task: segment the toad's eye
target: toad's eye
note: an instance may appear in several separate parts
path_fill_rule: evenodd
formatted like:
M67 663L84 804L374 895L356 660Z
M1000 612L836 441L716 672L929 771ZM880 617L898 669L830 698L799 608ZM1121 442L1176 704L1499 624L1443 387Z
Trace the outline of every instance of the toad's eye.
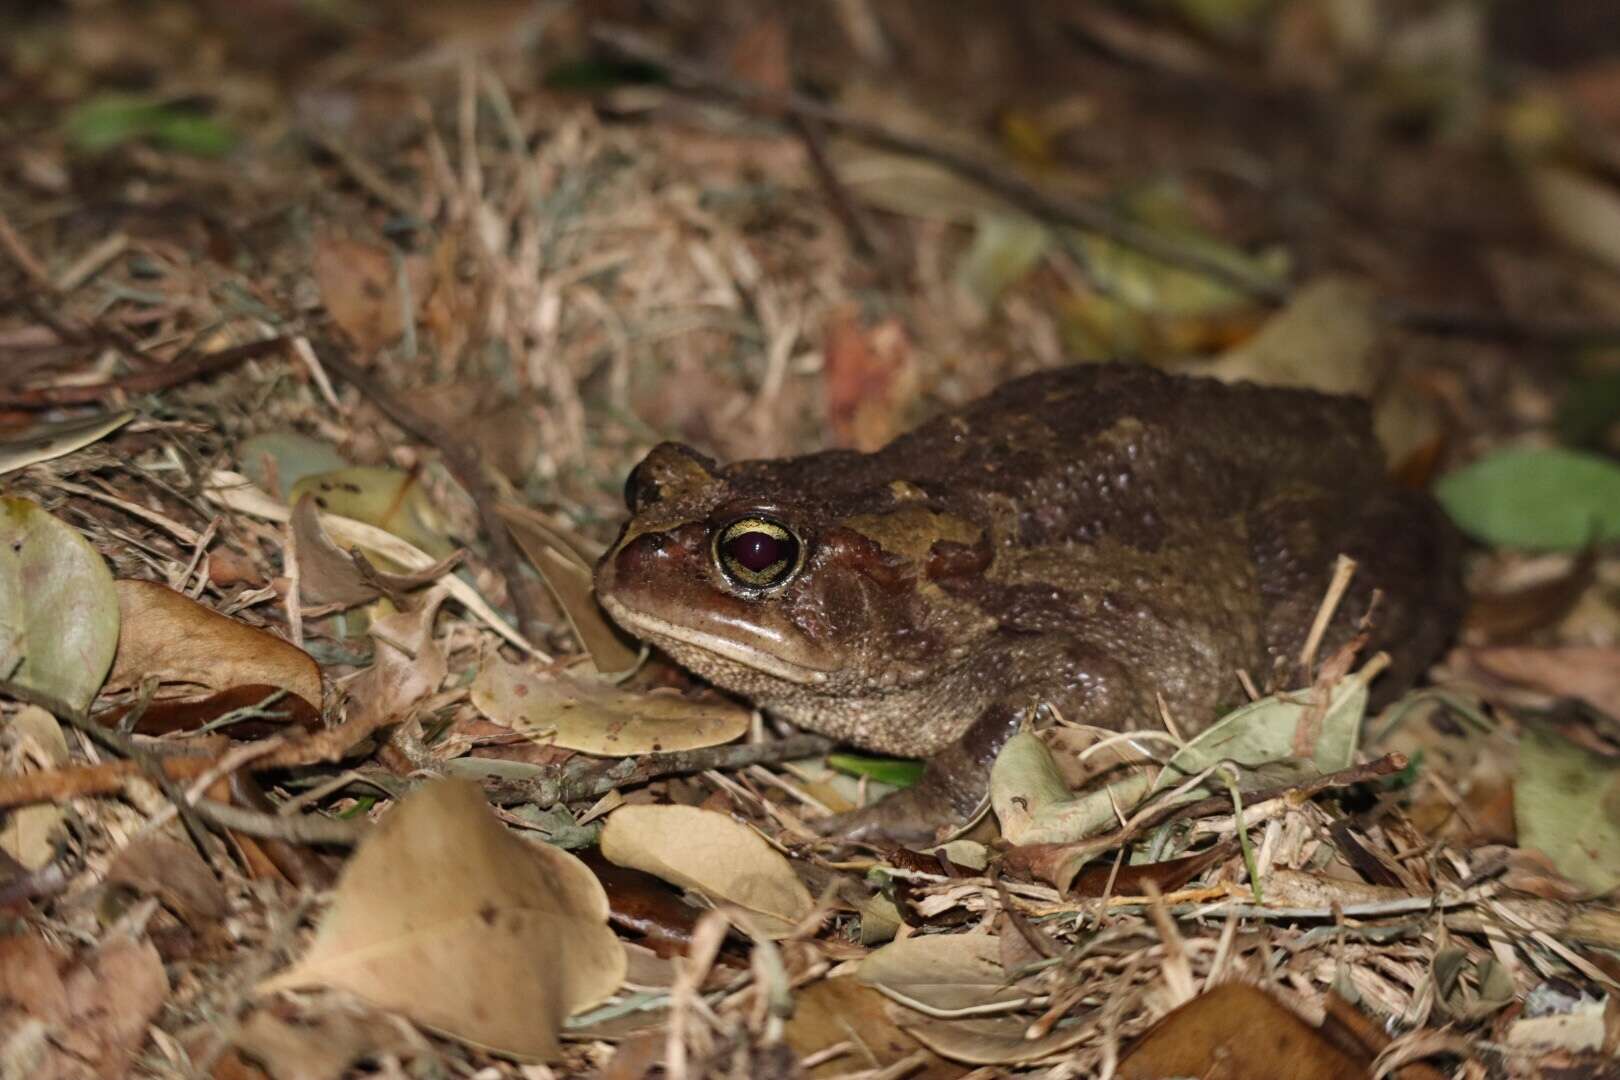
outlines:
M786 583L798 570L802 562L803 545L791 531L776 521L759 517L746 517L733 522L715 533L714 554L717 565L732 583L750 590L769 589Z

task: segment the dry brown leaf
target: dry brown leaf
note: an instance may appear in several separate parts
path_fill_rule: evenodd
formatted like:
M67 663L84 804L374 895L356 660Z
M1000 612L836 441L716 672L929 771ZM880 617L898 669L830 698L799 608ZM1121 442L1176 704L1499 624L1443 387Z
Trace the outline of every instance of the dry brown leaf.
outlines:
M715 902L734 904L758 915L759 930L773 937L784 937L814 910L814 900L786 858L751 829L718 812L681 805L628 805L615 810L608 818L599 840L603 857L616 864L646 871L674 884L701 892Z
M405 574L388 573L372 567L359 550L347 551L332 541L321 523L314 497L307 493L298 499L290 520L296 537L299 569L299 596L303 603L313 606L334 605L347 608L370 602L385 594L396 601L402 594L429 584L448 572L461 560L463 553L458 551L421 570Z
M917 1052L918 1045L887 1016L887 1000L877 991L850 977L821 979L795 992L793 1017L785 1024L784 1040L800 1059L846 1041L854 1044L850 1052L827 1061L807 1073L812 1079L887 1067ZM927 1065L906 1075L909 1079L941 1080L962 1075L966 1070L930 1055Z
M274 1080L339 1080L361 1059L387 1053L408 1053L412 1046L407 1034L383 1015L333 1010L306 1017L293 1024L276 1016L269 1009L258 1009L244 1023L235 1037L235 1046L267 1066Z
M346 989L378 1005L469 1042L523 1058L545 1059L557 1056L561 1023L569 1014L600 1002L618 988L627 966L622 948L607 924L608 902L593 874L573 855L549 845L528 843L507 831L491 813L478 786L469 781L437 780L402 800L348 862L310 950L296 965L260 986L264 991L319 985Z
M389 615L375 621L369 630L375 644L373 665L359 672L343 689L353 704L345 726L361 736L382 726L406 720L412 707L439 688L448 673L447 660L433 636L434 621L447 593L440 586L424 596L418 609Z
M147 835L136 839L117 853L107 871L105 880L156 898L194 931L203 932L215 927L228 913L227 899L222 887L194 846L159 835Z
M220 614L163 585L149 581L121 580L116 582L121 618L118 649L105 689L130 689L148 678L200 686L216 691L244 684L263 684L286 690L318 709L322 702L320 669L311 656L279 637Z
M823 383L828 422L837 445L870 452L885 444L900 432L905 409L916 392L916 379L910 345L899 320L891 318L874 327L863 326L852 308L833 313L825 329Z
M1264 991L1244 984L1226 983L1173 1010L1148 1031L1123 1058L1116 1075L1123 1080L1158 1080L1163 1077L1195 1076L1205 1080L1336 1080L1369 1075L1368 1062L1357 1060L1323 1037L1321 1033Z
M62 1076L82 1077L84 1064L100 1080L114 1080L127 1074L147 1036L147 1025L155 1017L170 989L161 959L153 944L121 938L106 942L62 978L72 1017L55 1031L52 1040L61 1055Z
M1055 1028L1039 1038L1027 1038L1030 1025L1026 1018L1011 1017L947 1020L935 1020L899 1006L890 1006L891 1015L895 1015L904 1031L942 1057L973 1065L1011 1064L1037 1060L1060 1053L1090 1037L1093 1033L1090 1026L1082 1023Z
M363 353L372 353L398 338L403 331L407 314L399 288L399 276L393 256L384 248L330 234L318 236L313 257L314 275L328 314ZM427 267L416 259L405 262L411 282L412 317L421 304L429 281Z
M546 676L492 656L473 684L470 696L475 706L491 721L529 734L552 745L581 752L609 756L681 751L723 744L744 735L751 719L750 710L719 697L691 698L672 690L639 693L565 674Z
M983 934L940 934L903 938L877 949L862 960L856 976L865 984L881 987L892 998L900 1003L915 1002L936 1010L952 1010L1028 998L1029 992L1012 985L1000 962L1001 944L996 937Z
M1611 717L1620 718L1620 646L1573 646L1554 648L1497 646L1470 650L1466 655L1476 667L1495 677L1562 697L1579 699Z
M0 829L0 849L28 870L35 870L47 864L55 855L55 834L64 817L64 809L51 802L12 808ZM16 744L16 750L38 766L49 768L64 765L69 761L69 749L60 724L50 712L36 705L24 705L11 718L4 731L5 744Z
M57 1024L69 1016L69 1003L60 973L64 959L42 939L32 934L14 934L0 937L0 1012L15 1007L48 1024Z
M536 510L505 503L498 509L517 543L541 576L597 670L605 675L629 671L639 661L640 653L608 619L595 599L591 566L594 556L557 529Z

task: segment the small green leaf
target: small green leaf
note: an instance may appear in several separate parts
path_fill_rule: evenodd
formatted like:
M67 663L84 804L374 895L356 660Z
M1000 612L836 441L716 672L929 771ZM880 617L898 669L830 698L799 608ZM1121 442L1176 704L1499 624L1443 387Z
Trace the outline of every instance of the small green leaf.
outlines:
M57 712L83 716L107 676L117 645L120 621L118 600L110 570L101 557L82 535L25 498L0 498L0 688Z
M828 766L848 774L867 778L897 787L909 787L915 784L920 777L924 766L921 762L910 759L884 758L846 753L828 754L826 759Z
M219 156L229 152L235 142L235 135L223 124L181 103L167 103L121 94L102 94L78 105L66 118L66 132L69 139L79 150L101 154L133 141L149 140L164 148L198 156Z
M1229 762L1238 767L1246 779L1253 776L1302 779L1346 768L1353 762L1368 698L1368 680L1380 667L1369 666L1333 685L1326 707L1314 732L1302 732L1301 727L1313 713L1310 690L1267 697L1235 710L1180 748L1154 783L1154 792L1170 789L1219 762ZM1301 733L1310 736L1311 757L1305 761L1296 756Z
M1439 480L1434 493L1458 526L1475 538L1494 545L1568 551L1620 538L1620 465L1597 455L1561 449L1509 449L1496 452Z
M1514 808L1520 847L1542 851L1564 877L1598 894L1620 886L1620 765L1541 727L1529 727L1522 734L1519 747L1519 771L1514 793Z

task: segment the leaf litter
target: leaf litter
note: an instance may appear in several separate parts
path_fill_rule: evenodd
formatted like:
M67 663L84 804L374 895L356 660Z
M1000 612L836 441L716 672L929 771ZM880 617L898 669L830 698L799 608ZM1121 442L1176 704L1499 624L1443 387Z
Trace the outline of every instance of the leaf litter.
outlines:
M1616 416L1592 395L1575 447L1555 446L1567 395L1613 378L1612 355L1559 350L1613 329L1614 184L1573 73L1486 86L1466 13L1363 25L1360 45L1314 24L1316 6L1206 2L1169 22L1103 9L1031 15L1089 58L1043 78L1026 36L966 7L826 5L837 32L803 39L768 5L725 51L706 48L718 27L661 14L665 44L786 92L804 77L870 120L974 154L1077 205L1107 205L1131 228L1082 228L935 154L900 154L818 130L782 131L643 82L583 94L537 77L593 52L588 17L474 3L465 14L365 25L324 10L245 6L229 20L61 9L5 35L12 138L1 144L0 341L0 444L14 561L1 567L0 900L17 919L0 939L0 1050L28 1076L345 1076L366 1061L479 1076L560 1075L964 1075L978 1066L1024 1075L1372 1075L1534 1075L1543 1063L1612 1051L1620 917L1616 909L1613 557L1606 549ZM722 458L874 444L1029 367L1127 351L1179 368L1374 394L1385 448L1492 551L1474 555L1477 593L1530 610L1464 642L1430 688L1372 718L1354 677L1252 702L1190 742L1165 729L1106 748L1063 717L1008 747L995 812L972 837L932 851L830 848L803 826L842 799L812 761L784 762L745 706L702 699L670 665L621 639L588 595L589 567L619 521L624 472L660 437L681 437ZM1275 53L1269 77L1369 116L1387 183L1292 153L1306 137L1281 110L1256 110L1239 40ZM1551 601L1508 589L1521 548L1588 552ZM1196 127L1140 90L1188 79L1243 105ZM324 359L342 355L445 434L430 440ZM589 848L645 873L619 880L537 837ZM1304 236L1277 193L1325 195ZM976 116L982 102L1019 100L1033 79L1052 100ZM958 47L971 37L989 72L964 81ZM1388 81L1337 78L1387 53ZM499 552L492 520L509 522L522 558ZM1530 166L1504 178L1498 137ZM138 99L102 94L101 82L147 85ZM518 594L543 582L529 619Z

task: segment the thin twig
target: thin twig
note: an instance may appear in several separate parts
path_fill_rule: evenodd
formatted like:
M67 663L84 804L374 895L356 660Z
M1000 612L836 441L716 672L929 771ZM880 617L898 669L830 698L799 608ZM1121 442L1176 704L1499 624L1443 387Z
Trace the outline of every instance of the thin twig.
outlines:
M500 500L489 480L480 454L470 440L452 434L411 407L369 374L346 358L330 342L316 342L315 350L323 367L352 384L398 427L438 449L447 469L473 501L488 539L491 564L504 579L523 634L532 642L543 643L550 628L540 614L544 607L537 594L537 584L522 573L522 561L504 522L496 508Z
M288 340L283 337L273 337L221 350L174 361L162 367L102 383L79 386L46 387L0 392L0 408L29 409L45 409L63 406L99 403L118 394L135 395L154 392L220 373L247 361L269 355L280 350Z
M531 802L543 806L598 796L620 787L644 783L663 776L807 758L827 752L834 744L833 740L814 734L802 734L766 742L731 745L610 760L579 757L547 770L546 774L532 779L488 778L482 782L493 804L504 806Z

